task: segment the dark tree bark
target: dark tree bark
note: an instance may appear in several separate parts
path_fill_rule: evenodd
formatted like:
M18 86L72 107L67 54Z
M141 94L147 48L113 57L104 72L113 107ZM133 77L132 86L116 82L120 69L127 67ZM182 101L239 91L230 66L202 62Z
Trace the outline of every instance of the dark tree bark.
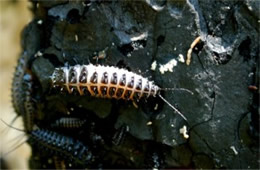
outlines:
M89 147L95 159L88 164L76 163L73 159L65 157L57 151L32 144L33 152L30 163L32 168L55 168L54 158L58 158L59 162L68 168L207 168L259 168L259 52L259 1L201 1L197 0L177 1L156 0L136 1L98 1L33 1L34 20L26 28L23 35L23 48L29 58L29 64L28 69L33 76L33 89L32 97L35 104L35 112L33 124L42 129L50 129L58 133L80 141ZM149 78L162 88L185 88L193 91L193 95L184 91L165 91L162 95L188 118L186 122L174 110L157 97L149 100L139 102L137 109L129 102L118 100L102 99L86 96L62 94L52 89L50 78L54 69L66 65L72 66L78 64L96 64L94 57L100 55L106 56L98 60L98 64L124 68ZM61 117L76 117L87 120L86 126L76 130L70 129L51 129L51 123ZM193 51L190 66L183 63L179 56L185 56L193 40L200 35L202 41L197 44ZM171 60L177 62L172 71L167 71L163 75L159 68ZM187 139L179 132L186 125L189 137ZM154 70L149 69L155 60L159 66Z

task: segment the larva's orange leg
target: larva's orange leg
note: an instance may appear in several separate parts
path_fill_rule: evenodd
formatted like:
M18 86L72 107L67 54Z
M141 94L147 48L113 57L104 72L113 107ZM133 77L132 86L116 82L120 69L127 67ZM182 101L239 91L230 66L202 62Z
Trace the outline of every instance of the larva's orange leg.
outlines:
M201 38L202 37L197 37L192 43L187 53L186 65L190 65L191 59L191 55L194 47L200 42Z
M138 106L136 102L134 101L132 101L134 107L137 108L138 108Z

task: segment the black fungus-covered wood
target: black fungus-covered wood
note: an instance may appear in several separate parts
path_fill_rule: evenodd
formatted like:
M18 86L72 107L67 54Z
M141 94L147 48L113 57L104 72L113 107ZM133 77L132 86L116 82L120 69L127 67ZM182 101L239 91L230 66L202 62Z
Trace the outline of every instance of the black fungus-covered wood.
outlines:
M38 127L48 129L53 121L65 116L79 117L86 120L87 125L76 132L72 130L58 129L64 134L89 146L97 160L95 166L76 165L70 160L65 160L66 167L73 168L218 168L255 168L259 167L259 45L259 1L228 1L182 0L177 1L163 0L117 1L94 0L92 1L54 1L50 3L42 1L33 1L34 6L33 10L34 18L28 26L23 35L23 49L32 59L29 67L36 85L34 100L36 104L38 116L34 122ZM137 109L130 102L96 98L88 96L68 95L52 87L50 77L54 68L68 65L85 64L90 63L114 66L127 69L149 78L162 88L185 88L191 90L195 95L180 90L162 92L166 100L179 109L187 118L187 123L165 103L158 98L153 98L137 103ZM34 146L30 164L32 168L54 168L53 161L48 155L49 150L42 154L37 153L39 149ZM177 57L182 56L186 57L187 52L193 40L200 35L201 41L193 51L190 65L181 62ZM177 60L177 64L171 72L161 73L158 68L173 59ZM118 146L113 143L114 138L123 125L126 129L120 136L125 136ZM187 126L189 138L185 139L179 131L183 126ZM158 66L154 71L150 69L153 61L157 61Z

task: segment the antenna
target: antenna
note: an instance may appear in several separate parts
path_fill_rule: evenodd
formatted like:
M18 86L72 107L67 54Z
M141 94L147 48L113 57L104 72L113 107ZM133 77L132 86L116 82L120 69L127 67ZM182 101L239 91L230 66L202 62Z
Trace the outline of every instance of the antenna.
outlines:
M17 114L11 121L10 125L11 125L16 121L19 116ZM7 134L8 130L9 129L6 130L7 127L5 128L0 132L4 134L5 133L5 129Z
M6 153L3 154L3 156L6 156L21 146L28 141L27 140L27 139L21 143L20 144L16 146L12 149ZM26 132L26 131L12 126L7 123L2 119L1 120L5 125L18 131L25 132Z
M12 126L7 123L1 118L1 120L3 123L9 127L22 132L26 132L26 131Z
M27 140L27 139L20 144L15 147L6 153L3 154L3 157L7 156L9 154L21 146L28 141Z
M171 104L163 97L159 94L157 95L166 103L176 112L185 120L187 121L187 118L178 110Z

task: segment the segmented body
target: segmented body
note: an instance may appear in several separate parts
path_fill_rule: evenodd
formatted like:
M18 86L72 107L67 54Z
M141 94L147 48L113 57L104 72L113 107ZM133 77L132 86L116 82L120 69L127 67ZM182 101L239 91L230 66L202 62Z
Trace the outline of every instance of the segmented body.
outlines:
M27 67L28 60L28 56L24 53L19 59L15 71L12 84L12 95L11 93L12 99L12 103L16 113L19 115L24 114L25 112L24 103L24 99L23 82L24 74L25 74Z
M56 128L69 128L67 129L76 128L81 128L86 122L86 120L83 120L79 118L64 117L62 118L61 118L55 121L55 123L51 124L51 127Z
M23 115L24 125L26 131L32 131L33 129L34 121L35 109L35 105L32 99L33 86L32 77L30 74L25 74L23 79L24 95L24 109L25 111Z
M65 159L73 160L74 161L81 164L87 165L91 163L94 159L92 153L87 146L86 146L81 142L70 137L65 136L52 131L39 129L31 132L30 135L29 142L33 145L37 145L37 147L44 147L44 149L50 150L52 153L54 150L54 154L60 155L61 156Z
M12 103L16 113L19 117L21 115L24 121L24 126L26 130L27 131L31 131L33 128L33 117L35 110L35 108L34 103L32 99L33 83L32 76L29 72L28 69L29 55L28 57L26 53L23 53L19 59L17 65L14 75L13 81L12 84Z
M115 145L120 145L123 141L126 135L126 134L129 130L128 126L124 125L122 126L117 130L112 139L112 143Z
M52 81L54 87L58 87L62 90L65 90L69 93L73 93L77 92L81 95L85 95L90 94L91 96L108 98L112 98L128 100L138 100L145 97L154 96L159 92L160 88L151 81L135 73L122 69L111 66L100 66L102 65L95 66L91 64L87 65L79 65L68 67L64 67L56 68L53 73L51 77Z

